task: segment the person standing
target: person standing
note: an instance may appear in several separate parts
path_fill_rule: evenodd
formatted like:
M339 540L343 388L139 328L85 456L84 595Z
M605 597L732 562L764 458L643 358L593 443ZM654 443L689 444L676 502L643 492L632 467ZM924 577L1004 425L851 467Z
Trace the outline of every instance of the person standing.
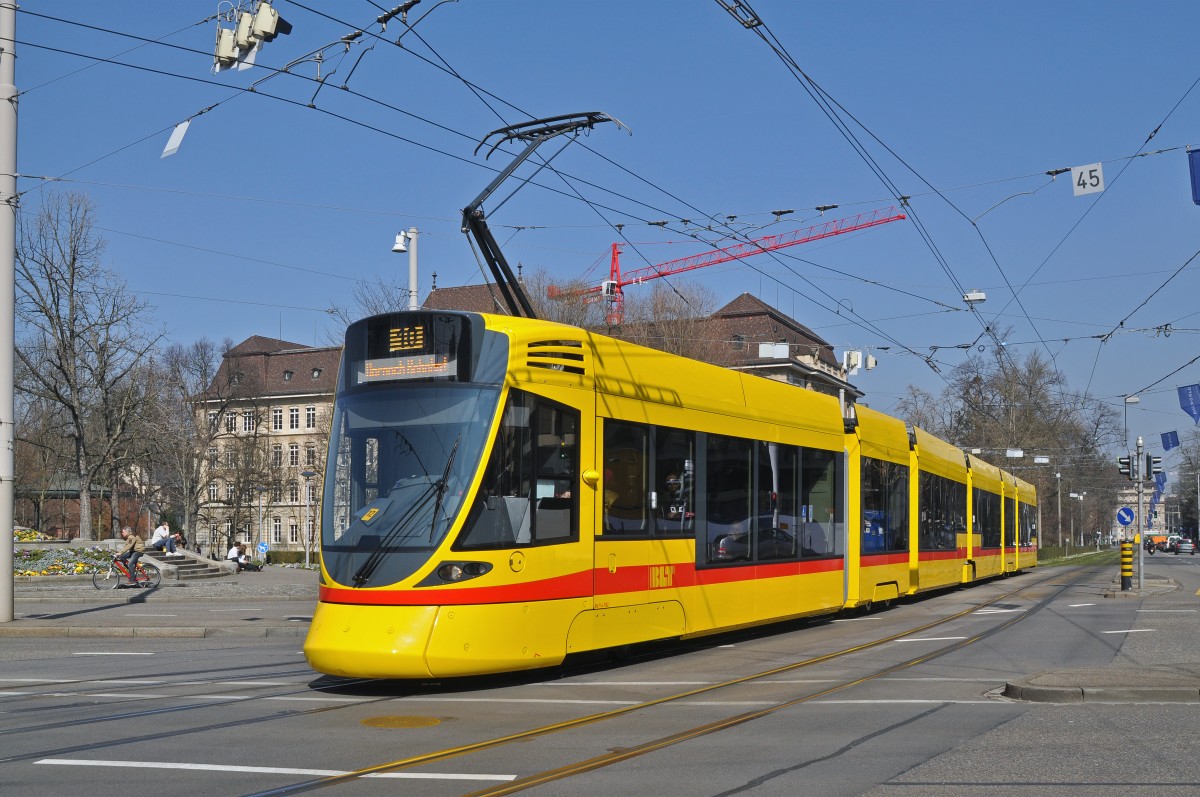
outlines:
M128 573L130 586L137 586L135 571L138 561L145 550L145 543L141 536L132 530L128 525L119 530L125 545L115 558L125 563Z

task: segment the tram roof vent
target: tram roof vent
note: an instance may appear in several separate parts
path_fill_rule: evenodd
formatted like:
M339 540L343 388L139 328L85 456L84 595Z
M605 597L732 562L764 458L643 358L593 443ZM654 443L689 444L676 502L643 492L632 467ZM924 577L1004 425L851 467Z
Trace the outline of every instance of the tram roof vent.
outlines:
M532 368L540 368L581 375L586 374L587 366L582 342L578 340L549 340L529 342L527 349L527 365Z

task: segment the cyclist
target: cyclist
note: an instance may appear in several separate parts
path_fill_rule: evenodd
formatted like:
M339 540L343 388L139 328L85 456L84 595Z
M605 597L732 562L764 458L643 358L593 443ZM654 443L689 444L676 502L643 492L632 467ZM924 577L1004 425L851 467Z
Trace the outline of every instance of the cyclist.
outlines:
M120 534L126 545L115 558L124 562L128 570L129 582L130 586L137 586L136 569L137 563L145 549L145 543L141 536L132 530L128 525L120 529Z

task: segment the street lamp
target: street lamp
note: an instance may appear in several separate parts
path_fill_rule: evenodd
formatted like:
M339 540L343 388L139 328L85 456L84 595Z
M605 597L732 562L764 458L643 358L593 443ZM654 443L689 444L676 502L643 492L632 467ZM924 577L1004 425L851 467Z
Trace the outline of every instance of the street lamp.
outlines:
M1124 447L1128 450L1128 407L1132 404L1136 404L1140 403L1140 396L1135 394L1133 395L1126 395L1124 399Z
M266 537L263 525L263 499L264 495L270 488L263 486L256 487L258 494L258 536L265 542ZM256 547L257 538L251 548Z
M1058 546L1062 548L1063 544L1062 528L1061 519L1061 472L1056 472L1056 493L1058 509L1058 524Z
M1079 500L1080 504L1080 524L1081 540L1080 544L1083 545L1084 525L1084 519L1083 502L1086 492L1079 493L1070 493L1068 497ZM1072 541L1073 543L1074 526L1073 519L1074 515L1072 514Z
M305 523L304 527L305 543L305 563L306 567L310 565L310 554L312 546L312 536L310 510L310 479L316 475L314 471L310 470L304 470L300 475L304 478L305 486L304 490L305 506Z

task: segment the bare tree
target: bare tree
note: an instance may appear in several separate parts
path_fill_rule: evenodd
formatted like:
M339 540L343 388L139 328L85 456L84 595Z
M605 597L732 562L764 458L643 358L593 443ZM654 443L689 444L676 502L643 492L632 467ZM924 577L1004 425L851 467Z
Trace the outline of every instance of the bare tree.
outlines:
M721 341L713 338L711 317L718 305L714 292L699 283L676 280L670 286L655 282L648 295L626 296L623 325L609 330L615 337L682 356L706 362L715 362Z
M20 329L16 350L24 378L18 389L31 396L58 406L63 411L63 436L71 443L72 467L80 492L80 538L94 539L90 498L96 477L129 457L129 427L145 403L145 390L132 374L149 356L161 334L148 334L141 321L147 307L128 291L123 278L101 266L105 242L95 234L93 207L86 197L76 194L49 195L35 217L20 216L16 262L16 308Z
M972 355L948 377L948 385L937 398L912 386L897 408L900 416L959 447L982 450L985 457L1036 486L1042 506L1054 504L1059 492L1086 491L1089 497L1087 525L1092 529L1102 525L1103 508L1115 501L1115 471L1104 448L1121 437L1118 414L1102 403L1088 400L1068 389L1064 376L1035 350L1022 359L1002 345L983 355ZM1018 460L1005 459L1007 449L1021 449L1027 456ZM1038 466L1031 462L1034 454L1048 455L1050 465Z

